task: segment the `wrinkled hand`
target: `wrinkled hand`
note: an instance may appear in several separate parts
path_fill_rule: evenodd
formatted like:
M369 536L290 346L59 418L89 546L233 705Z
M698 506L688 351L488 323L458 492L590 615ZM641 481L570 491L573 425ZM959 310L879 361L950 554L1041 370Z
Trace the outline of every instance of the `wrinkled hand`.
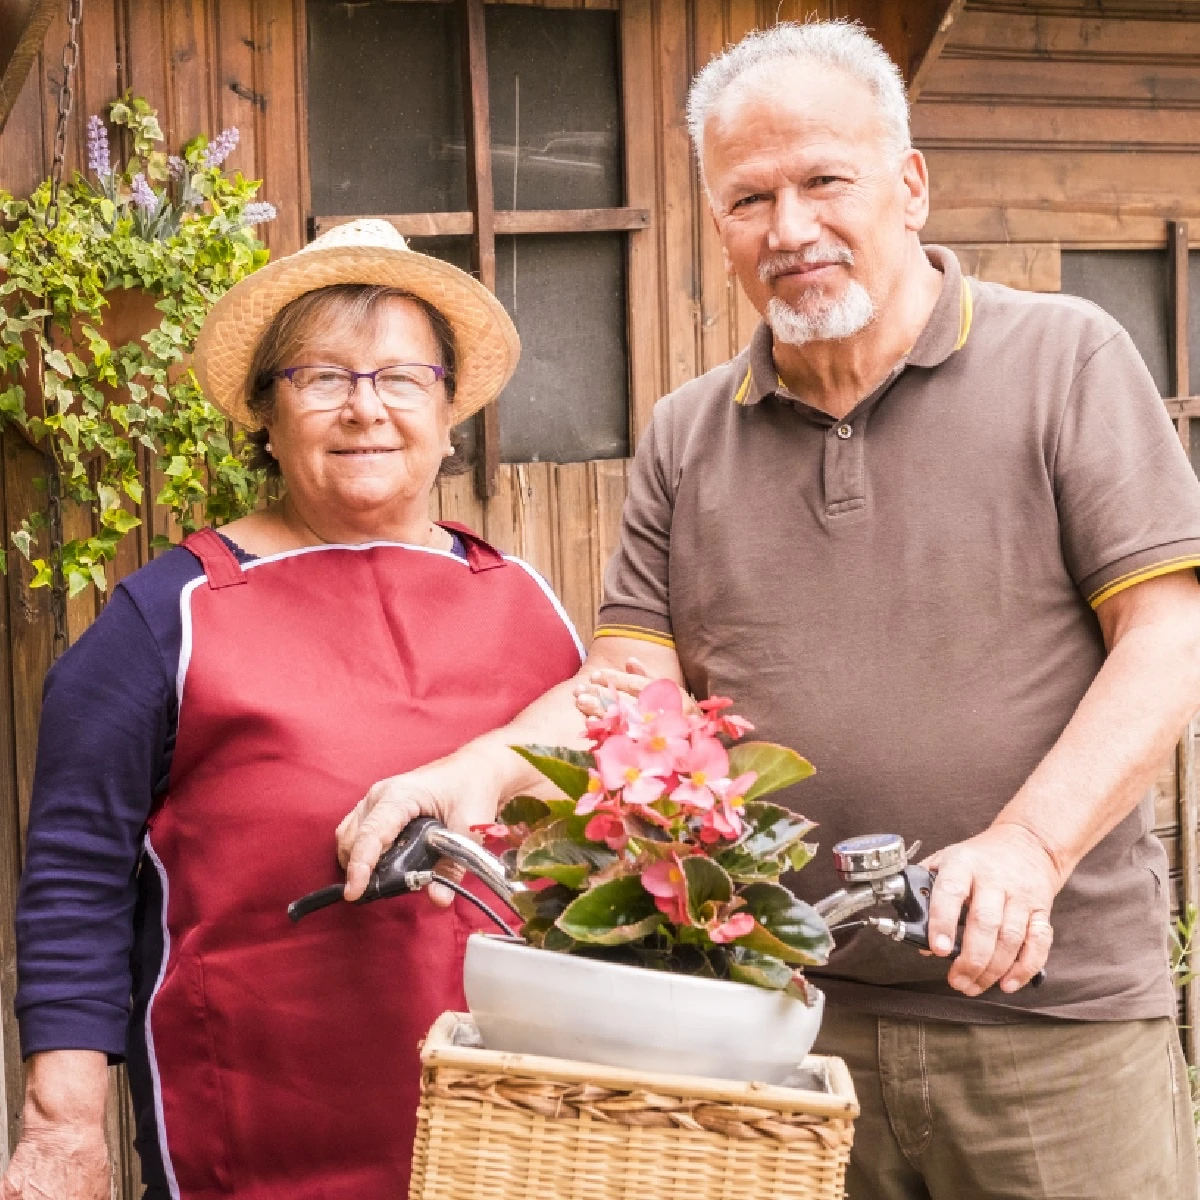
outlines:
M1054 937L1049 918L1053 901L1066 879L1047 847L1024 827L1014 824L996 824L972 839L944 848L924 864L937 871L930 904L929 939L934 955L950 955L963 905L970 905L962 940L962 951L948 972L948 983L967 996L977 996L998 982L1003 991L1012 993L1025 985L1044 966Z
M419 816L432 816L450 828L467 834L473 826L494 822L500 796L496 788L489 783L492 773L479 763L462 763L453 757L377 782L342 821L336 831L339 862L346 871L345 900L353 901L363 894L378 859L410 821ZM433 884L428 891L431 899L441 907L447 907L455 900L452 890ZM445 876L459 880L464 872L458 865L443 859L434 870Z
M588 682L577 684L574 690L576 707L586 717L600 717L613 700L607 693L614 690L636 697L652 682L646 667L637 657L631 657L626 660L623 671L612 668L596 668L589 673ZM696 707L694 699L684 692L684 712Z
M110 1200L110 1172L106 1145L102 1127L46 1124L26 1128L15 1150L0 1187L0 1200Z

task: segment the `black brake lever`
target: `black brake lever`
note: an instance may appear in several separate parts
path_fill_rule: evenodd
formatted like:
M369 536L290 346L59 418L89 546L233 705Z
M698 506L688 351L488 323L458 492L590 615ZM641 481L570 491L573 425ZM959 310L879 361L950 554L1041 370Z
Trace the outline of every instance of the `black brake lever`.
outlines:
M936 873L918 864L909 864L902 872L905 888L903 894L892 901L900 921L890 923L889 927L877 926L895 939L925 950L930 950L928 937L929 909L932 889ZM1040 969L1030 980L1030 986L1038 988L1046 981L1046 972ZM963 926L960 922L951 957L956 957L962 950L961 939ZM877 924L877 918L870 923Z
M352 903L360 905L413 891L414 877L432 871L440 856L430 849L427 840L431 827L442 828L441 823L430 817L418 817L408 824L393 844L380 858L361 897ZM332 884L304 896L288 905L288 916L294 923L313 912L343 900L344 884Z

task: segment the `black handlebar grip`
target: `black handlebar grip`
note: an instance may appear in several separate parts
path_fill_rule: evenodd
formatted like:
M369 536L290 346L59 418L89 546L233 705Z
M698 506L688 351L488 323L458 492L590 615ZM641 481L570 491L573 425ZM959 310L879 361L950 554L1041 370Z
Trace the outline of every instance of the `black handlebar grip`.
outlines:
M305 916L319 909L335 904L343 899L344 889L344 884L334 884L313 892L289 904L287 912L289 919L296 923Z

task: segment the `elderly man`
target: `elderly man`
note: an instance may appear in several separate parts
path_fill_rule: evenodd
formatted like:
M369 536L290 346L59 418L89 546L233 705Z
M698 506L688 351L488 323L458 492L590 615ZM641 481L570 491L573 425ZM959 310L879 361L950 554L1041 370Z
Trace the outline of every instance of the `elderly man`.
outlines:
M802 749L818 770L792 797L830 842L849 834L893 830L938 851L931 935L937 955L949 955L960 912L970 906L960 957L948 964L865 933L847 938L817 978L830 1000L820 1048L848 1060L862 1106L848 1188L853 1200L1085 1197L1191 1200L1195 1193L1194 1135L1166 956L1167 866L1145 794L1200 697L1200 489L1131 339L1099 309L1068 297L1036 297L964 278L953 254L918 241L929 208L926 163L910 143L902 80L881 49L854 25L785 26L748 38L708 65L693 84L688 116L727 264L764 320L745 352L661 401L638 449L619 549L608 569L600 627L576 693L602 681L636 689L639 670L683 681L695 694L728 693L764 736ZM422 770L378 784L338 831L352 897L381 849L416 812L432 812L460 826L483 820L533 778L507 745L579 735L572 686L561 685L509 726ZM813 899L836 886L825 855L800 880ZM1024 986L1045 963L1049 980L1038 990Z

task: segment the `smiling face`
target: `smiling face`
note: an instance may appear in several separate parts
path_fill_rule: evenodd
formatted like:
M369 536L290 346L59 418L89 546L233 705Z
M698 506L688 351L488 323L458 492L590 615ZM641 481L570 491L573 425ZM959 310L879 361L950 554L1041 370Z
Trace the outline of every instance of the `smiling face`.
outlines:
M869 88L845 72L794 58L764 63L734 81L719 98L703 130L703 167L713 213L729 269L736 275L755 309L769 321L778 340L794 344L851 337L871 322L898 289L916 233L923 226L929 207L923 157L915 150L900 151L889 134Z
M423 405L414 411L397 412L384 407L369 380L360 379L347 403L330 411L312 411L290 383L280 378L274 385L274 407L265 425L291 500L309 521L360 523L378 512L381 525L411 512L416 517L427 511L429 495L444 457L450 453L452 410L442 381L429 388ZM392 298L380 302L365 323L357 324L345 314L332 313L301 340L283 367L326 364L362 372L405 363L443 364L438 340L425 312L411 300Z

